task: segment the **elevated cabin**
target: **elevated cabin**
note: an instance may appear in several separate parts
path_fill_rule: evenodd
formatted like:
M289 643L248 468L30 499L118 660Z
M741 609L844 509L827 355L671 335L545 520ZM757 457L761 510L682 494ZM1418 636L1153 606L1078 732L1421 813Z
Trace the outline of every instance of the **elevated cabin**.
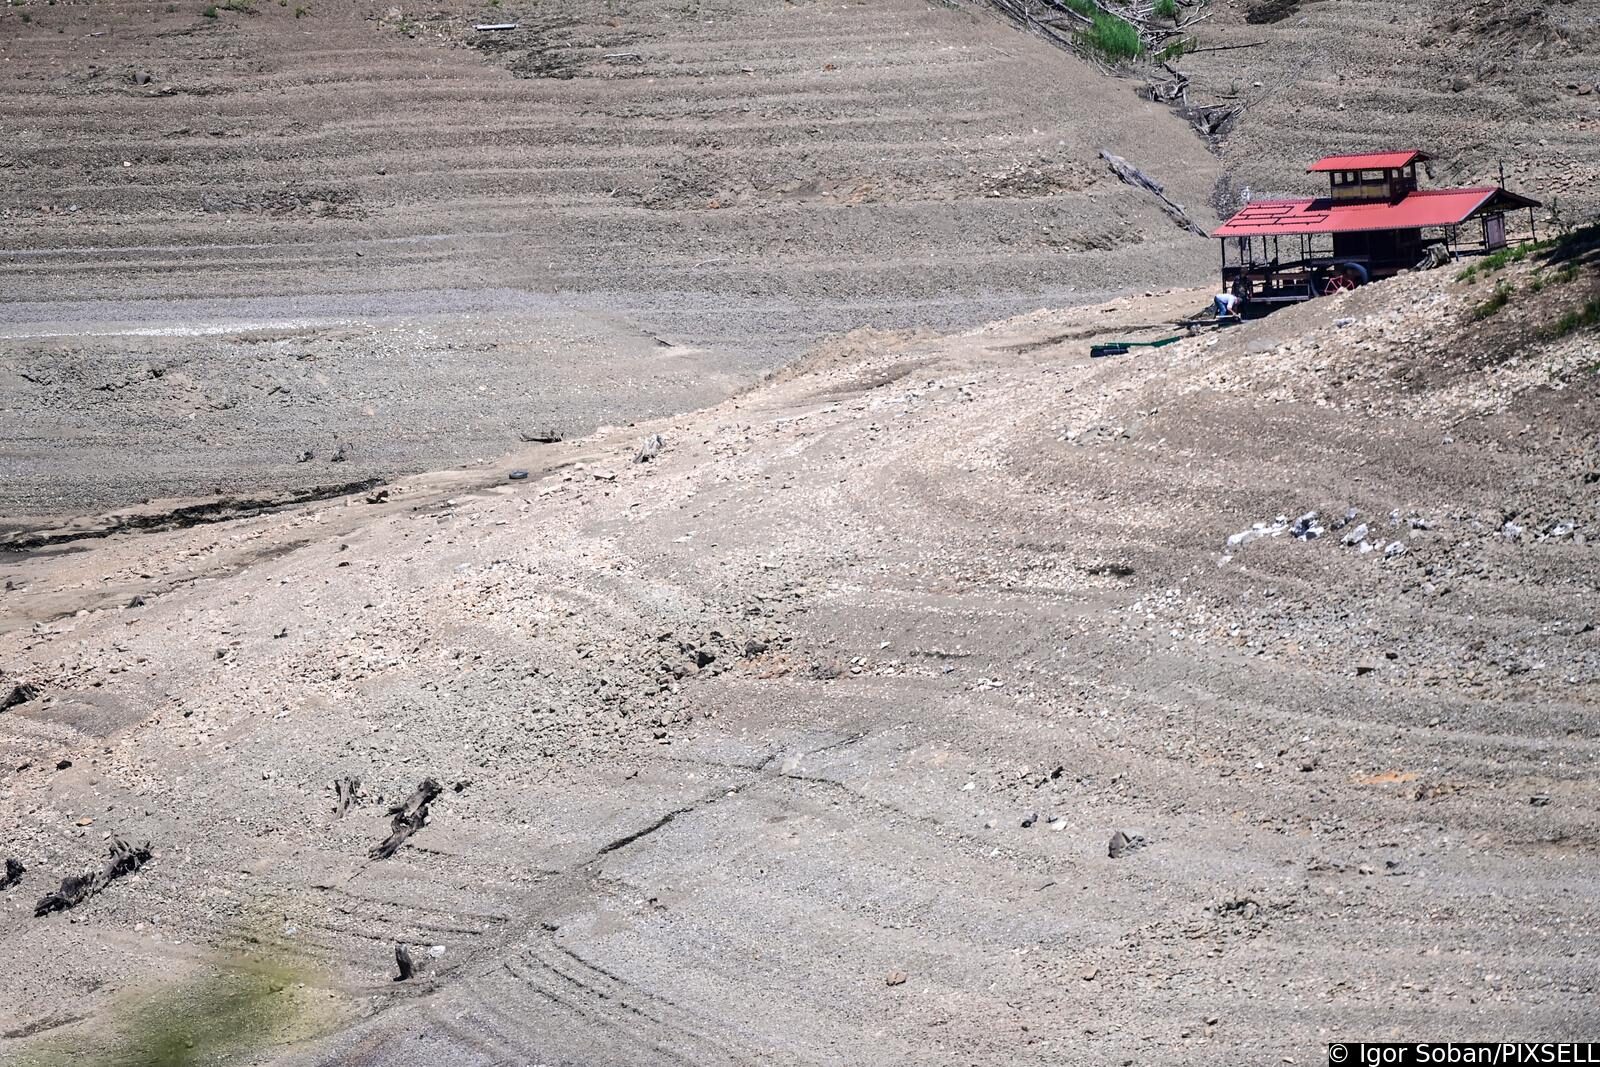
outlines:
M1417 266L1429 245L1442 244L1452 256L1490 251L1507 244L1506 213L1526 208L1531 233L1536 201L1496 186L1427 190L1419 187L1418 165L1431 158L1418 150L1402 150L1325 157L1310 165L1308 173L1328 174L1328 195L1314 198L1265 200L1249 203L1211 234L1221 242L1223 287L1265 304L1298 302Z

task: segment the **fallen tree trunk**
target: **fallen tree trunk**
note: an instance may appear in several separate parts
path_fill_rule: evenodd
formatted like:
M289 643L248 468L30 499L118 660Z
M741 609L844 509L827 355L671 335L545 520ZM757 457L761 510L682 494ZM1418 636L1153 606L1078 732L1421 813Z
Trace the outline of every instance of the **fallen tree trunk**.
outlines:
M1185 229L1200 236L1209 235L1191 220L1183 207L1167 197L1162 185L1129 163L1125 159L1102 148L1099 153L1121 180L1132 186L1143 189L1157 197L1166 213Z
M409 837L426 823L430 803L442 792L442 788L434 779L426 778L405 802L391 806L389 812L392 816L392 832L385 840L371 850L370 855L376 859L385 859L394 855Z

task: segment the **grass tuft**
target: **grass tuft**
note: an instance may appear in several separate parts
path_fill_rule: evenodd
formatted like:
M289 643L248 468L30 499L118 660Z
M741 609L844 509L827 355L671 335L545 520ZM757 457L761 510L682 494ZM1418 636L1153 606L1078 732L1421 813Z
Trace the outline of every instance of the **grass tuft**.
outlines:
M1600 296L1592 296L1585 303L1574 309L1570 309L1559 318L1550 330L1550 336L1554 338L1563 337L1580 329L1600 327Z
M1178 14L1178 6L1176 0L1156 0L1154 7L1154 11L1157 15L1171 20L1176 21Z
M1481 321L1488 318L1497 313L1509 303L1513 294L1510 286L1503 283L1494 290L1490 298L1475 308L1472 314L1473 319Z
M1143 53L1143 42L1136 27L1122 18L1101 10L1095 0L1064 0L1065 5L1077 14L1091 20L1091 26L1080 36L1091 48L1112 61L1136 58Z
M1114 15L1102 13L1095 16L1093 25L1088 35L1091 45L1105 56L1113 60L1137 58L1143 51L1142 41L1136 28L1125 20Z

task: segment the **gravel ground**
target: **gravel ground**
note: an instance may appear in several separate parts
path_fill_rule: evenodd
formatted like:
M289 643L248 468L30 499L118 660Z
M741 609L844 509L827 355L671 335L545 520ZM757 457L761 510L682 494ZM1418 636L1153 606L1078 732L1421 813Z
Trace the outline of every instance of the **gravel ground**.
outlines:
M209 527L71 542L8 565L2 680L38 691L0 716L5 785L0 841L28 870L0 899L0 1053L45 1063L176 1033L206 1062L304 1064L1059 1064L1318 1062L1329 1039L1589 1038L1597 979L1596 698L1600 688L1595 334L1528 341L1594 280L1586 274L1533 292L1527 263L1500 274L1528 295L1496 316L1473 318L1487 291L1443 272L1403 278L1130 358L1089 360L1092 337L1158 335L1140 324L1193 309L1204 290L1033 315L958 335L861 331L829 345L760 388L705 410L508 456L496 469L403 479L376 493ZM65 915L32 917L40 893L104 855L108 833L153 846L155 859ZM391 860L368 858L401 801L428 775L444 788L425 824ZM359 778L358 805L337 818L333 781ZM419 963L415 978L392 982L397 943ZM634 460L648 433L664 439L655 459Z

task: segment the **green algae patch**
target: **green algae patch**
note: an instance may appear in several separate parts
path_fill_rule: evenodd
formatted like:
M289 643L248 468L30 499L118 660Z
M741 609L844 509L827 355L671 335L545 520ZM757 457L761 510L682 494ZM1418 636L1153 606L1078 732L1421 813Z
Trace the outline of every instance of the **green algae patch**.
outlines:
M21 1067L203 1067L210 1065L247 1063L266 1058L275 1050L331 1031L344 1015L341 1004L306 966L280 959L266 959L253 954L215 959L201 972L171 984L127 992L104 1013L36 1041L15 1062Z

